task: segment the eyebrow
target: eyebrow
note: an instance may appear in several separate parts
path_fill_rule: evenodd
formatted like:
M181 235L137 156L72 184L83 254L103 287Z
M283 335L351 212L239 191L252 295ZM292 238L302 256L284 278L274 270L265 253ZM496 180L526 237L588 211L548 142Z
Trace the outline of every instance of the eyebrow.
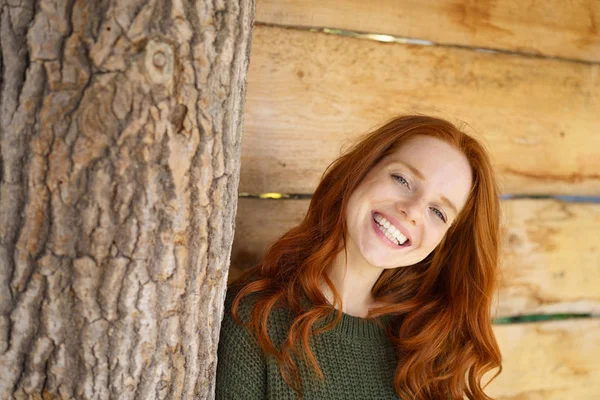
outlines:
M396 163L404 165L406 167L421 180L424 181L426 180L423 174L415 167L402 161L398 160L397 160L393 162Z
M426 180L423 174L415 167L405 162L398 160L394 160L394 163L401 164L408 168L416 177L423 181L425 181ZM457 208L455 206L448 198L443 195L441 197L442 202L452 209L456 215L457 214L458 214Z
M449 206L448 207L452 208L455 214L458 214L458 212L456 208L452 202L444 196L442 194L441 198L442 202Z

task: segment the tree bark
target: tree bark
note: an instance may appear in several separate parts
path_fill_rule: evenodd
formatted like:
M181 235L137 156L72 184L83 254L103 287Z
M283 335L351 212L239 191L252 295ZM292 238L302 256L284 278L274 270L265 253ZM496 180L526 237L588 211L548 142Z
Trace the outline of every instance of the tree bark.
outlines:
M213 398L217 346L233 236L239 178L242 118L255 0L155 0L74 1L70 0L5 0L0 7L0 152L0 399L170 399Z

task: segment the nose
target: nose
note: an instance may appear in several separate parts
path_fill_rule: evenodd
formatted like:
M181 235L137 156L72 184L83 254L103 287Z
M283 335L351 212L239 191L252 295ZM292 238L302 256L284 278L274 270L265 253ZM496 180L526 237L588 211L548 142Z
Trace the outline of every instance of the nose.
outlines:
M414 226L421 220L423 213L423 201L419 200L414 201L401 203L398 204L398 209L401 214L406 218L406 221Z

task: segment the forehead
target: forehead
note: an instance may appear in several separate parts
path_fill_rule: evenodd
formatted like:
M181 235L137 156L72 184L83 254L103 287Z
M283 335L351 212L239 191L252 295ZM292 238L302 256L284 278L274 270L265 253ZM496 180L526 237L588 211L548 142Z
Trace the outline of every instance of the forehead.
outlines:
M471 170L465 155L451 145L440 139L426 135L416 135L405 141L383 160L388 162L403 161L416 166L421 165L425 172L431 173L440 168L453 166L460 167L464 170Z
M410 159L417 158L421 158L424 156L434 155L438 156L443 155L452 155L460 157L461 153L449 144L438 138L426 135L416 135L411 137L397 147L392 154L388 157L392 159L400 157Z

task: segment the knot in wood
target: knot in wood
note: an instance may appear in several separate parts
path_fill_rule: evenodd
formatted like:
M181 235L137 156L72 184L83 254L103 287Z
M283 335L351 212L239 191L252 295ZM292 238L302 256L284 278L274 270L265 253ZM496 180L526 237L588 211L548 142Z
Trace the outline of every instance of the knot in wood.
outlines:
M167 84L172 81L174 69L174 52L172 46L166 43L153 40L150 40L146 46L145 51L145 69L151 81L156 84Z
M166 59L165 54L161 51L157 52L156 52L153 57L153 62L154 66L158 68L162 68L164 67L166 63Z

